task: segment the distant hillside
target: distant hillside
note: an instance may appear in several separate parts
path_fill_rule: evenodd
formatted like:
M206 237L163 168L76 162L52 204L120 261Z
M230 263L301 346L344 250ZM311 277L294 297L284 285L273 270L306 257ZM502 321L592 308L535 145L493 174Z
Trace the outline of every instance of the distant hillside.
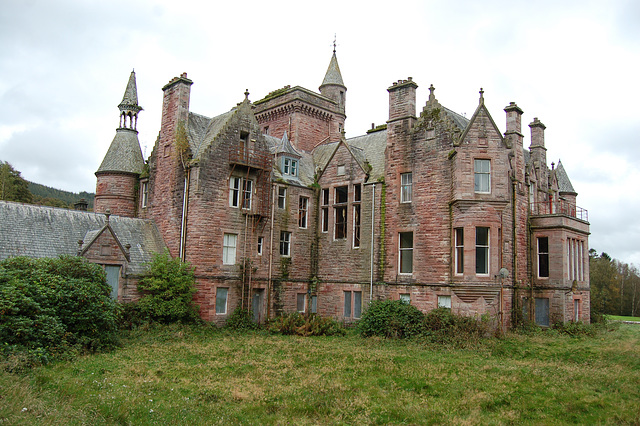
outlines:
M89 210L93 209L94 200L95 194L86 192L75 193L57 189L31 182L28 182L28 189L33 195L33 203L35 204L52 206L57 207L73 208L74 203L83 198L87 201Z

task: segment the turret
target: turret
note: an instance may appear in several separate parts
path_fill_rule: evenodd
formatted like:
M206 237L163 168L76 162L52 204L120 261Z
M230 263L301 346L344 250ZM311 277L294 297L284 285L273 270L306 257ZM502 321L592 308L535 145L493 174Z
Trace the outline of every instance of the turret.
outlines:
M321 94L326 97L335 101L338 105L339 112L345 114L346 94L347 89L343 82L336 55L335 44L334 45L333 54L322 84L319 88Z
M96 172L97 181L94 208L95 212L103 213L108 209L115 215L134 217L136 212L136 191L138 179L144 168L144 162L138 138L137 125L138 114L142 109L138 104L135 72L132 70L122 101L118 107L120 111L120 122L113 140L100 166Z

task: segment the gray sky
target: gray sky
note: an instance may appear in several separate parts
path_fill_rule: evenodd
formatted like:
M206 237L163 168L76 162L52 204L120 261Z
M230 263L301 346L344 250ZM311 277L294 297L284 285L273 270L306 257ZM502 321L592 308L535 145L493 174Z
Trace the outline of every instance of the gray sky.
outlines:
M506 129L503 108L513 100L524 110L523 131L527 148L531 140L528 125L537 116L547 127L545 135L548 162L561 160L578 194L578 204L588 210L591 227L590 247L626 262L640 265L640 201L637 186L640 181L640 119L638 115L640 52L640 2L619 0L599 1L457 1L357 2L328 0L312 6L300 1L249 1L233 2L151 1L24 0L3 2L0 23L0 159L11 163L29 180L68 191L95 191L95 173L113 138L118 124L118 109L131 69L136 71L140 105L144 108L138 122L139 137L145 157L150 153L159 130L163 85L184 71L193 81L190 110L209 117L221 114L242 100L246 88L254 101L287 84L318 90L331 57L333 36L337 33L337 55L347 90L347 137L361 135L374 123L383 124L388 116L388 86L410 76L418 83L418 110L424 106L432 83L440 103L470 118L477 106L480 87L485 90L485 102L502 132Z

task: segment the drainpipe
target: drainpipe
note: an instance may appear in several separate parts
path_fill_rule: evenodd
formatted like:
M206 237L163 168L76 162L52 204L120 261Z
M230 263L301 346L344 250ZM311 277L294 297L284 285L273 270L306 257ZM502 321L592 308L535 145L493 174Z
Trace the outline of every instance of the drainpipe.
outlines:
M273 256L273 249L274 227L275 205L276 185L271 182L272 189L271 206L271 217L270 236L269 259L268 275L267 290L267 313L266 320L270 320L271 302L270 304L271 298L272 270Z
M184 263L186 256L186 231L187 221L188 205L188 201L190 182L190 169L188 166L185 170L185 175L183 196L182 215L180 235L180 247L179 252L180 258Z
M370 295L369 302L372 303L373 291L373 285L374 263L374 244L375 214L375 188L376 184L373 182L372 189L372 196L371 231L371 236L370 271Z

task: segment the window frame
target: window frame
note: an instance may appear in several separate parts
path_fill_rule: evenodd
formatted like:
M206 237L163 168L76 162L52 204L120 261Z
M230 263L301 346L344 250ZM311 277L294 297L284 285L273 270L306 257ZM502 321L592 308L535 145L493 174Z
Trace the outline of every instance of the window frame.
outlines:
M476 265L475 269L476 275L486 276L490 274L490 227L481 227L479 226L475 228L476 230L476 241L475 246L476 254L475 259ZM479 230L486 230L486 244L480 244L479 239ZM483 264L485 271L479 271L479 254L485 252L485 258Z
M343 310L343 317L353 319L360 319L362 315L362 291L354 290L344 290L343 293L344 297Z
M349 189L348 185L334 187L334 240L346 240L348 237L348 209Z
M285 186L278 186L277 203L277 207L280 209L286 209L287 193L287 187Z
M226 315L228 311L228 297L229 287L217 287L216 290L216 315ZM220 301L224 300L223 308L221 311L220 307ZM224 294L224 298L221 298L221 293Z
M398 273L401 275L413 275L413 262L414 240L412 231L408 231L404 232L398 232ZM410 234L411 242L410 240L411 245L403 247L403 236L409 236ZM403 270L403 266L408 266L403 264L403 260L410 260L409 271ZM407 241L405 237L404 244L405 242L406 245ZM410 255L408 259L404 256Z
M297 312L301 313L305 313L306 312L307 304L307 294L305 293L296 293L296 308ZM301 302L302 300L302 309L300 309Z
M251 210L253 190L253 180L235 176L229 177L229 206L233 208L241 208L244 210Z
M451 309L451 296L449 295L438 295L437 298L438 308L442 308Z
M474 160L474 192L481 194L491 194L491 159L486 159L479 158ZM488 166L487 169L489 170L484 170L484 166ZM486 185L486 189L482 185Z
M238 234L230 233L223 233L223 254L222 265L236 265L236 258L237 244ZM231 244L231 237L233 237L233 244ZM230 257L232 257L232 261L229 260Z
M459 227L454 229L454 267L456 275L464 275L464 227Z
M412 172L407 172L400 175L401 180L400 197L400 203L407 204L412 202Z
M291 247L292 233L289 231L281 230L280 237L280 246L279 253L280 251L280 256L285 257L291 257Z
M262 236L258 236L257 243L257 255L261 256L263 255L264 241L264 237Z
M298 224L299 228L303 229L307 229L308 222L309 202L309 197L304 196L300 196L299 199Z
M284 175L293 176L293 177L297 176L298 168L298 160L288 157L283 157L283 173Z
M361 209L362 189L361 184L353 184L353 213L352 246L354 248L360 248L361 236Z
M550 269L549 260L550 260L549 253L549 240L548 236L538 236L537 239L537 261L538 265L537 272L537 278L549 278ZM546 248L541 246L543 241L545 241ZM545 251L542 249L545 248Z
M146 208L148 204L148 181L143 181L141 187L141 208Z

